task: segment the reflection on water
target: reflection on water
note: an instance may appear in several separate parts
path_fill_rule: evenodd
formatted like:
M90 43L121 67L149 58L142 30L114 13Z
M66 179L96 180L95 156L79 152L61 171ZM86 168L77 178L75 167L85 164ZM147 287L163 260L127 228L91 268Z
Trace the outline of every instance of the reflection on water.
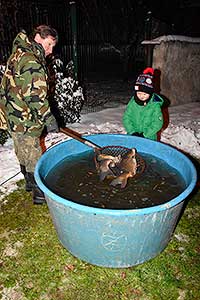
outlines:
M185 182L179 173L165 162L149 154L139 153L146 160L146 168L143 174L135 178L129 178L127 186L123 189L119 187L114 187L110 185L111 179L106 179L101 183L95 167L93 158L94 154L93 151L88 151L66 159L57 165L50 171L45 180L46 186L56 194L64 198L74 202L93 207L113 209L132 209L149 207L165 203L179 195L185 188Z

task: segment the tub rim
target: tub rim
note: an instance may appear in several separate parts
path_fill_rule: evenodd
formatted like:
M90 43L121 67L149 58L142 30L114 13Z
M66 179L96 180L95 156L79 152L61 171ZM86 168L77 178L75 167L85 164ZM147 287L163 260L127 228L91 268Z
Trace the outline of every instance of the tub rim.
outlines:
M69 139L65 140L56 144L49 148L46 152L42 154L36 165L34 175L36 182L40 188L48 198L70 208L82 211L96 215L100 214L105 215L121 216L122 215L126 216L137 215L142 215L154 213L166 210L171 208L179 204L186 199L189 194L191 193L194 188L197 181L197 173L196 169L191 161L187 156L177 149L170 145L161 142L150 140L150 141L155 143L159 143L167 147L172 151L177 152L187 164L190 168L192 172L192 179L190 183L184 191L180 194L166 203L150 207L131 209L114 209L98 208L90 206L80 204L64 198L56 194L47 187L43 182L39 171L42 164L51 149L58 147L65 143L71 142L73 139ZM116 134L96 133L98 134L86 135L82 135L89 139L100 135L113 136L111 137L117 136L119 137L128 136L123 134ZM142 139L144 138L138 137L133 137L136 139Z

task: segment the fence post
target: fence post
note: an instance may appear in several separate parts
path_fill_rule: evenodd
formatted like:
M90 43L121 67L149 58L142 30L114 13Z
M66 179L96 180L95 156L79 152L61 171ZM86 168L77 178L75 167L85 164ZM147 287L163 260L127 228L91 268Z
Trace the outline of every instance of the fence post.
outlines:
M75 1L70 2L71 9L70 7L71 22L72 26L71 25L72 35L73 42L72 40L73 45L72 49L73 55L74 69L74 73L76 80L77 78L78 72L78 68L77 51L77 28L76 11L76 5Z
M147 16L145 20L145 40L150 40L152 37L152 15L151 11L148 11ZM152 64L152 56L153 54L152 49L152 45L145 45L145 60L146 66L151 66Z

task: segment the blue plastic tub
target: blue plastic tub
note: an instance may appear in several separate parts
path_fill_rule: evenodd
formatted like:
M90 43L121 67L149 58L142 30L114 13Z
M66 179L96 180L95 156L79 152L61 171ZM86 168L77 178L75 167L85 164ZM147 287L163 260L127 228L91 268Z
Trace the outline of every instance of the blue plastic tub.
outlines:
M68 140L49 149L38 161L35 172L35 178L38 185L45 194L52 219L58 236L61 243L70 253L79 258L94 265L117 268L128 267L142 263L158 255L168 244L175 228L178 219L185 200L192 191L196 183L197 177L195 168L189 159L183 154L170 146L157 142L142 138L127 135L109 134L95 134L86 138L101 146L112 145L120 145L131 148L136 147L139 152L151 154L166 161L168 164L178 170L185 180L186 186L185 190L177 197L164 204L147 208L128 210L122 210L104 209L84 206L62 198L54 193L45 185L44 180L50 170L67 157L76 154L90 150L87 146L75 140Z

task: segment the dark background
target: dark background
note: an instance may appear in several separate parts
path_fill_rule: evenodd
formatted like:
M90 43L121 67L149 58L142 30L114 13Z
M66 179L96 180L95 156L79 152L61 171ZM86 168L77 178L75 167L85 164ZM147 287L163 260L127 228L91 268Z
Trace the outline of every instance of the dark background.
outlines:
M1 42L0 57L0 63L4 63L10 54L12 46L12 42L17 33L23 28L29 33L36 26L43 23L49 24L57 29L59 34L59 42L55 50L56 53L65 63L74 58L73 43L76 38L78 78L83 81L86 78L92 78L95 76L99 78L118 77L122 78L126 80L135 74L145 66L147 62L145 47L140 43L145 39L152 39L162 35L181 35L193 37L200 37L200 31L199 21L200 11L200 0L166 1L154 1L140 0L136 1L126 0L78 0L74 1L64 0L49 1L45 0L0 0L0 38Z

